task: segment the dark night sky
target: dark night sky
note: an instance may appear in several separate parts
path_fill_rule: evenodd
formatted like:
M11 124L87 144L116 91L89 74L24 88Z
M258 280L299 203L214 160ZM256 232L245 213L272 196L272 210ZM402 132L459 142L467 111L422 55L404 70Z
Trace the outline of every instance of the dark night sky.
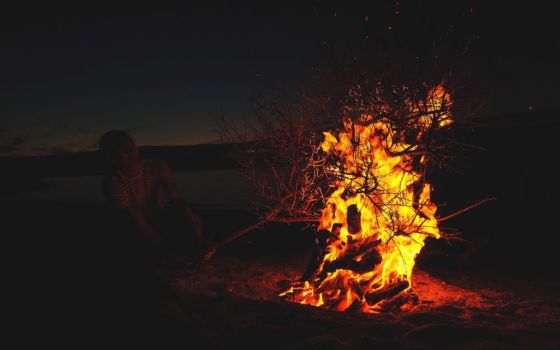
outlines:
M490 6L480 2L388 1L384 2L366 1L367 5L315 2L296 5L282 3L258 7L209 2L203 7L186 6L164 10L132 8L111 8L57 6L4 9L1 17L0 100L2 108L0 128L0 155L27 154L44 154L95 149L97 137L108 129L121 128L130 131L139 144L196 144L216 141L218 137L214 130L213 115L222 113L237 120L250 113L249 100L258 93L276 88L297 89L309 82L315 68L324 58L327 47L337 47L339 53L377 45L397 45L428 60L435 51L448 54L446 62L458 69L455 60L463 61L489 91L486 113L525 112L530 106L537 110L553 110L557 89L560 44L555 30L557 21L551 8L532 2L517 6L507 2ZM468 54L460 57L453 54L465 48Z

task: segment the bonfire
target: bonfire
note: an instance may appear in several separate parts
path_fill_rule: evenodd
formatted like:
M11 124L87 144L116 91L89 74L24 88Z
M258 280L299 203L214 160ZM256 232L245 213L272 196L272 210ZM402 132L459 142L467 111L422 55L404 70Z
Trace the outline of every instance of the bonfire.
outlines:
M426 238L441 238L436 215L437 206L431 201L432 186L425 179L426 154L420 147L418 142L427 131L446 127L452 123L450 114L451 98L441 85L429 91L426 100L408 104L408 119L405 130L389 118L363 114L356 118L346 118L343 122L343 128L338 133L324 132L324 139L320 146L326 165L325 171L334 179L332 192L329 196L319 222L317 239L318 251L301 283L279 294L297 303L328 307L340 311L352 308L367 312L379 312L387 302L395 302L395 297L410 290L412 274L416 256L420 253ZM406 298L399 297L401 308L407 308Z
M303 103L297 104L295 109L275 101L258 110L259 125L252 129L254 142L247 142L246 134L222 124L227 141L237 140L241 145L251 145L240 151L240 162L245 168L247 176L265 201L262 207L267 209L260 221L217 244L222 245L268 222L297 222L316 223L316 251L301 278L279 292L279 296L294 302L341 311L354 310L370 313L377 313L389 308L411 309L417 299L412 290L412 274L416 258L428 238L453 238L454 234L442 232L437 224L492 199L486 199L445 217L436 217L437 206L431 199L432 187L427 178L429 166L446 164L456 145L447 132L454 123L452 95L442 83L429 88L424 84L413 89L403 85L387 85L381 80L351 87L340 97L306 95ZM260 150L267 150L258 163L254 155ZM261 171L263 163L268 172Z

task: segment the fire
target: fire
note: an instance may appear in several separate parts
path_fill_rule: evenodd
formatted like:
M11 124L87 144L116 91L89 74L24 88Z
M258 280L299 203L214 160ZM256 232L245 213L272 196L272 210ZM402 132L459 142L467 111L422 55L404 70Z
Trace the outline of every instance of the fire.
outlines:
M328 199L320 220L318 231L323 236L324 252L314 274L300 286L295 286L281 294L299 303L327 307L343 312L351 307L366 312L378 312L386 299L410 289L412 272L416 258L428 237L440 238L436 213L437 208L430 198L432 188L423 177L422 169L426 162L425 156L410 139L410 135L401 134L389 119L363 114L357 118L345 118L342 130L336 134L325 132L321 147L326 157L338 160L326 170L335 178L334 190ZM453 123L448 111L452 100L441 85L429 91L425 102L409 103L407 108L413 119L416 141L430 128L443 128Z

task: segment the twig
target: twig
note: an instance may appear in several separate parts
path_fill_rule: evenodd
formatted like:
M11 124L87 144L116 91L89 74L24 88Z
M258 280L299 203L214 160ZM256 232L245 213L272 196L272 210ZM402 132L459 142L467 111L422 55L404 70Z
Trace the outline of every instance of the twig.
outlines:
M446 221L456 216L472 209L485 203L496 199L497 198L491 197L479 201L460 210L456 212L442 218L437 219L438 223Z

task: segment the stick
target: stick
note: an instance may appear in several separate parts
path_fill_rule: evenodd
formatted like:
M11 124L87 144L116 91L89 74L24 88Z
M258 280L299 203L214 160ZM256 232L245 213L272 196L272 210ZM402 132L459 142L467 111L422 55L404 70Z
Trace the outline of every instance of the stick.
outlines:
M437 219L438 223L441 222L445 221L454 217L460 214L472 209L485 203L497 199L493 197L491 197L479 201L471 205L470 205L463 209L442 218Z
M216 242L209 247L202 255L202 260L209 260L215 253L216 249L224 245L229 243L251 231L252 231L260 227L269 221L266 217L254 224L240 230L220 241Z
M268 222L273 221L274 217L279 213L280 209L274 209L265 216L262 219L255 223L238 231L222 240L214 243L201 255L202 260L209 260L215 253L216 249L235 240L244 235L260 227L264 224Z

